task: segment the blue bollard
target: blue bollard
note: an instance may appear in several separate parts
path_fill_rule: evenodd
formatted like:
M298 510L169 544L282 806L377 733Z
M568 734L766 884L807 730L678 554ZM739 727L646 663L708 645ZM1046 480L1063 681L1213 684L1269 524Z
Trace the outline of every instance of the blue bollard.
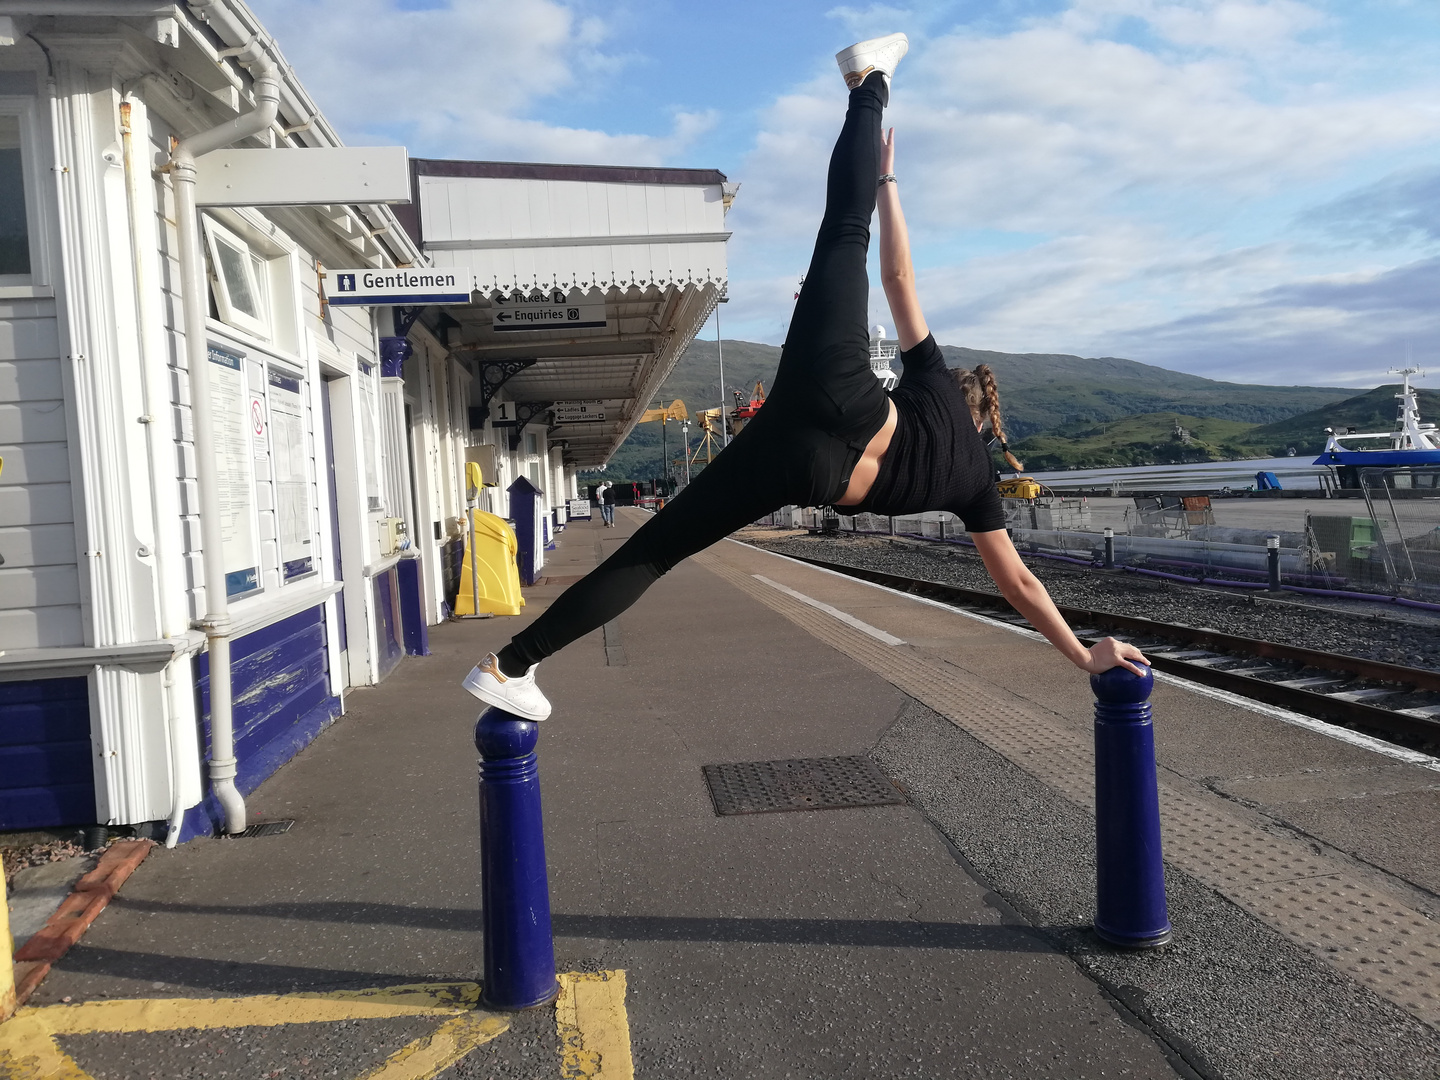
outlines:
M500 1009L523 1009L550 1002L558 993L554 955L537 760L538 724L491 707L477 719L474 742L480 753L480 808L484 967L482 1003Z
M1097 913L1094 925L1097 935L1111 944L1135 948L1162 945L1171 937L1165 894L1151 707L1147 700L1153 687L1153 674L1136 675L1121 666L1090 677L1095 699L1095 745L1097 861Z

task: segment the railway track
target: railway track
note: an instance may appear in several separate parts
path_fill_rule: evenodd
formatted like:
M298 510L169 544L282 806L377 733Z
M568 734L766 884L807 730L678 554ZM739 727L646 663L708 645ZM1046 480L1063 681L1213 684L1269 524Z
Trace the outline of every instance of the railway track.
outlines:
M1228 634L1216 628L1181 625L1065 605L1056 605L1079 638L1088 644L1107 636L1122 638L1141 648L1157 670L1370 734L1409 747L1433 753L1440 750L1440 672ZM1030 625L998 594L795 555L786 555L801 562L1024 627Z

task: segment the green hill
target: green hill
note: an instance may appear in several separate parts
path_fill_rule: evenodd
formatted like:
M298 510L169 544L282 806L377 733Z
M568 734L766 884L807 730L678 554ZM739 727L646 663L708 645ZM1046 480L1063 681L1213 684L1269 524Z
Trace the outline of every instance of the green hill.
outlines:
M1340 400L1354 391L1328 387L1255 385L1220 382L1115 357L1085 358L1062 354L1009 354L945 346L941 348L951 366L989 365L995 373L1008 433L1019 440L1069 424L1111 421L1126 416L1164 412L1258 424L1269 424Z
M1326 441L1324 429L1330 427L1341 431L1351 427L1360 432L1389 432L1394 426L1398 405L1395 396L1399 389L1399 383L1379 387L1359 395L1273 423L1252 428L1242 441L1258 456L1282 455L1292 445L1299 455L1312 455L1322 452ZM1440 391L1416 388L1421 419L1432 422L1440 421Z
M1248 456L1241 444L1254 425L1237 421L1172 413L1145 413L1097 424L1070 424L1012 444L1012 450L1030 472L1070 468L1097 468L1157 464L1173 464L1231 459Z
M1169 446L1169 435L1179 414L1183 426L1199 433L1201 420L1222 420L1244 425L1275 425L1297 415L1342 401L1350 391L1335 388L1224 383L1115 357L1085 358L1064 354L1009 354L942 345L942 351L951 367L989 364L996 374L1011 442L1045 433L1059 435L1059 429L1087 432L1125 417L1152 416L1142 427L1125 431L1116 446ZM720 404L716 342L696 340L687 348L657 398L665 402L680 397L693 412ZM740 388L747 398L757 379L770 387L781 353L777 346L726 339L723 344L727 393ZM660 424L640 425L611 459L608 477L645 479L661 473ZM1235 448L1236 431L1206 428L1196 436L1213 454L1223 456L1261 456L1260 450ZM1085 454L1098 455L1108 443L1084 434ZM1038 455L1060 454L1058 447L1046 445ZM672 440L680 433L671 425ZM672 441L672 458L679 452Z

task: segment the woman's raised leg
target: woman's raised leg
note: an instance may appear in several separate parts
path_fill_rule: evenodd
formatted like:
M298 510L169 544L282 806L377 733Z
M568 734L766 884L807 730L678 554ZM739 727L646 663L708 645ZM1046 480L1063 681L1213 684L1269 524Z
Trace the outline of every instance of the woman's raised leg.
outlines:
M882 75L876 71L850 93L846 118L829 162L826 205L811 261L792 318L771 396L779 400L812 398L819 389L826 399L814 403L823 411L844 411L859 402L871 410L875 378L869 367L868 282L866 263L870 238L870 222L875 209L881 145L881 117L889 92Z

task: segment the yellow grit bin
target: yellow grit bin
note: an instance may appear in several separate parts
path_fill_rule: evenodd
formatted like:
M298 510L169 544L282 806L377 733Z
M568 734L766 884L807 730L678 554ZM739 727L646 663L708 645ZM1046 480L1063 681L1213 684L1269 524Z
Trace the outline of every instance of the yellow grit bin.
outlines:
M526 602L521 594L517 560L518 544L514 531L501 517L474 508L474 503L484 484L479 463L467 462L466 466L468 514L469 518L462 569L455 610L457 616L498 615L518 615Z

